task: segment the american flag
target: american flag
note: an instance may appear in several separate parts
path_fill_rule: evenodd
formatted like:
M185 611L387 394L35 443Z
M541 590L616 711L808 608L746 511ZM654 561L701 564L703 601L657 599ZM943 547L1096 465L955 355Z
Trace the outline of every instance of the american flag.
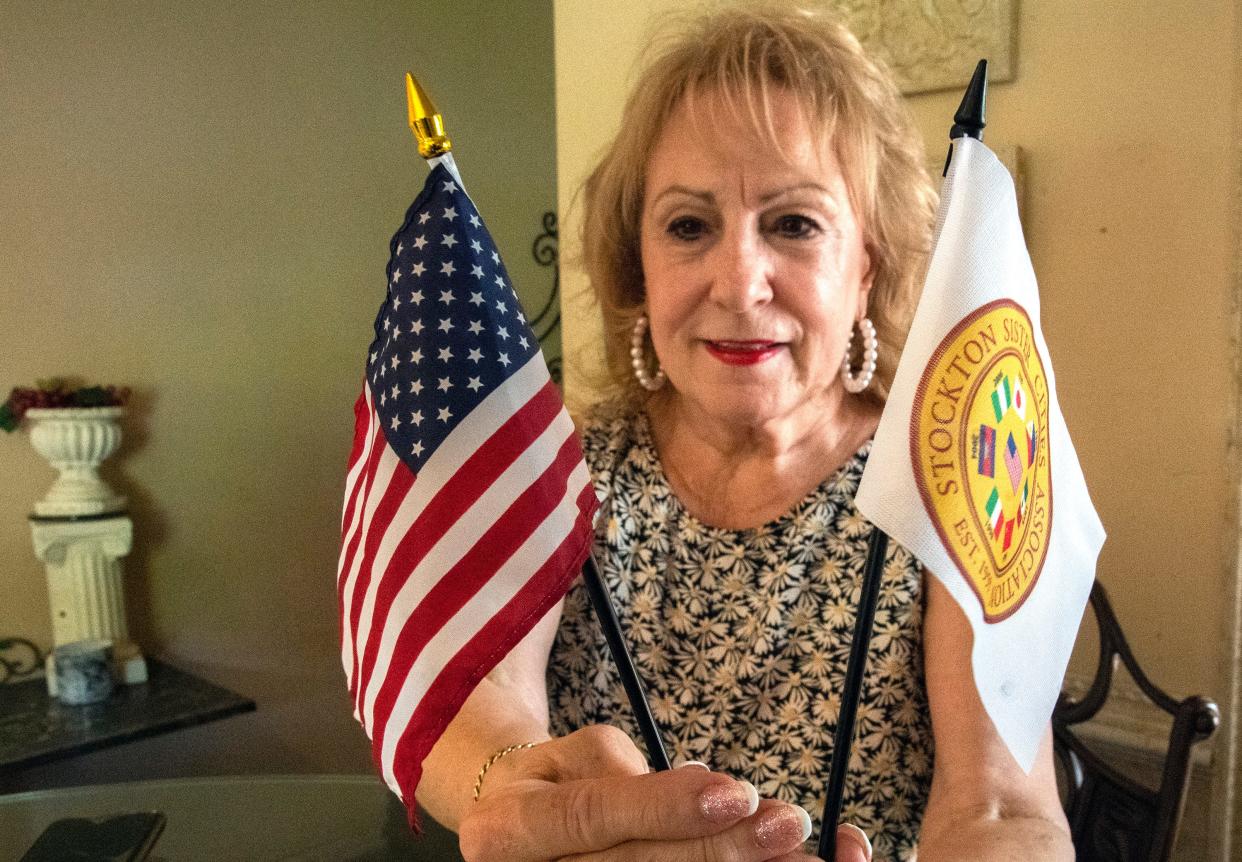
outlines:
M357 717L372 740L373 754L385 780L412 812L422 761L473 688L565 593L589 552L596 500L574 429L519 304L499 255L448 156L436 164L391 244L387 293L375 322L362 391L355 405L356 428L347 472L338 578L343 664Z

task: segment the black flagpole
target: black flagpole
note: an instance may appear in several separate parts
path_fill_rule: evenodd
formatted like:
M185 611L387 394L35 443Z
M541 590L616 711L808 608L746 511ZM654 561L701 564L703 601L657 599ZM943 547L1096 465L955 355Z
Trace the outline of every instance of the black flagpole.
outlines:
M845 676L835 734L817 855L823 860L835 860L836 834L842 806L844 785L854 733L854 725L865 671L867 654L870 641L889 536L878 528L873 528L869 542L868 553L863 573L860 597L852 643Z
M633 665L610 597L593 556L589 553L583 565L583 576L590 600L629 700L650 758L657 771L669 770L670 765L659 730L650 709L640 680Z
M817 855L828 862L835 860L836 836L842 807L844 786L854 734L854 726L865 673L867 656L889 537L878 528L873 528L863 573L860 597L850 654L848 659L832 753ZM956 114L950 134L951 141L966 136L981 140L984 121L986 90L986 60L980 60ZM946 175L952 156L951 143L945 169Z

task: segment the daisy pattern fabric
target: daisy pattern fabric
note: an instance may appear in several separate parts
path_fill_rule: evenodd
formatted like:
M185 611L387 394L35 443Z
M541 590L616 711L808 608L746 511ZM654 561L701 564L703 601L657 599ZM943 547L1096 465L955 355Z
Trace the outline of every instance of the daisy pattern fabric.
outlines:
M705 525L682 507L667 483L644 414L628 415L614 407L600 410L585 429L584 450L603 508L596 530L595 553L672 759L695 759L756 785L760 793L820 811L853 628L870 526L852 504L870 444L784 516L756 530L728 530ZM922 673L922 568L902 547L892 544L886 563L844 799L843 819L861 826L873 840L877 859L912 859L932 773L932 737ZM593 722L613 724L639 739L625 695L580 581L570 592L549 664L548 683L554 733L563 734Z

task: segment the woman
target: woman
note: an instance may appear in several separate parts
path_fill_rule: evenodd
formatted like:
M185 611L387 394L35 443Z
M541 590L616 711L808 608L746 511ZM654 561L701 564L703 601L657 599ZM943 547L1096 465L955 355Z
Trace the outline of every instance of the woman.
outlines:
M604 506L595 547L655 711L676 758L698 764L649 775L623 697L579 587L480 685L426 762L419 802L460 834L464 855L472 859L709 860L804 859L812 809L818 817L868 528L852 501L898 354L929 240L933 200L917 140L894 88L841 27L817 13L783 6L720 11L693 23L656 53L627 104L619 134L586 186L585 259L605 320L615 399L595 411L584 429L585 453ZM946 593L899 547L887 561L844 814L857 825L839 833L838 860L869 859L868 832L881 859L944 859L1067 859L1073 856L1052 775L1050 736L1031 776L1017 767L987 719L970 678L970 627Z

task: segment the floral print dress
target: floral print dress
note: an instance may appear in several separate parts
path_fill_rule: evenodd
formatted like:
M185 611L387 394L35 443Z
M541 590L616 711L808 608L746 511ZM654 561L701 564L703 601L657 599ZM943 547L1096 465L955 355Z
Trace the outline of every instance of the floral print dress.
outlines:
M597 526L595 553L672 760L697 759L718 770L753 783L762 795L803 805L818 826L870 528L852 503L871 443L781 518L756 529L732 530L706 525L684 510L666 481L645 415L599 410L584 431L584 449L603 508ZM846 785L842 820L860 826L872 839L877 860L912 860L932 774L932 735L922 671L922 568L905 549L889 543ZM569 593L549 663L548 685L554 735L594 723L616 724L642 745L629 706L580 580Z

